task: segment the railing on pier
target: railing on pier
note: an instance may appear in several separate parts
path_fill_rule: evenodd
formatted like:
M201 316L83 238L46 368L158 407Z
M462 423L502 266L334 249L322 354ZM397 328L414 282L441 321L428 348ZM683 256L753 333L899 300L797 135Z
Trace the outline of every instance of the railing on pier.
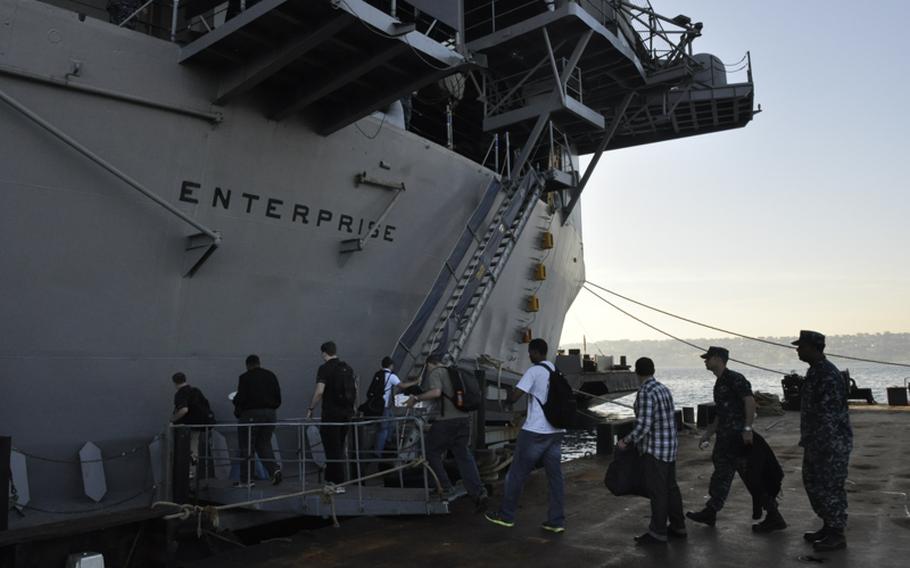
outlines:
M425 417L406 415L335 422L312 420L284 420L276 422L197 425L172 425L168 431L167 442L169 448L165 480L159 500L174 506L194 508L193 500L215 503L214 510L251 509L291 512L295 514L329 516L341 515L424 514L447 512L447 506L435 496L442 491L426 461L426 448L423 429ZM346 442L340 456L328 456L322 441L329 428L342 428L347 431ZM263 457L256 452L256 435L268 436L275 455L273 459ZM270 462L277 466L283 478L280 484L274 485L262 475ZM378 452L373 443L380 428L388 428L388 443ZM341 477L326 481L326 470L334 464ZM257 484L238 484L242 477ZM331 502L328 508L319 506L327 500Z

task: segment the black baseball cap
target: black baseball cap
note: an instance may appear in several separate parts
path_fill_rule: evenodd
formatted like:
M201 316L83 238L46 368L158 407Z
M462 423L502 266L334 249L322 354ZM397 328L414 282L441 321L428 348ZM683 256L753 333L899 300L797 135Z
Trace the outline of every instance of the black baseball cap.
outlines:
M812 344L823 348L826 344L826 340L825 335L815 331L807 330L801 330L798 339L790 344L797 346L803 343Z
M700 357L704 359L707 359L713 356L718 356L722 357L725 361L729 360L729 351L725 348L717 346L710 346L706 353L702 354Z

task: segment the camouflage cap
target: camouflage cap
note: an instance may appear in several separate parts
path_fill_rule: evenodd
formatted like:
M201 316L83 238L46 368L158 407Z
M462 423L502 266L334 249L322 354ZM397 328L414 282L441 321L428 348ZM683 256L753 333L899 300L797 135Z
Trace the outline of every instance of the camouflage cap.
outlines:
M718 356L722 357L725 361L729 359L729 351L725 348L717 346L710 346L706 353L702 354L700 357L704 359L707 359L713 356Z
M797 346L804 342L805 343L823 347L826 345L826 340L824 335L816 331L804 330L800 331L799 339L790 344Z

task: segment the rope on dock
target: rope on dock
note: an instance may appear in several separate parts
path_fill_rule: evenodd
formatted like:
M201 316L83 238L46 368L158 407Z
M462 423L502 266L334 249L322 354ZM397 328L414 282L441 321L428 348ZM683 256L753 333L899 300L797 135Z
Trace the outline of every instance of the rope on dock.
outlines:
M623 295L590 281L584 281L584 287L591 286L609 294L661 314L698 326L744 339L793 350L794 346L736 332L687 318L652 306ZM906 363L884 361L826 352L827 357L884 365L910 368L910 364ZM704 349L673 336L631 315L588 289L588 291L626 315L663 334L704 351ZM773 370L748 364L741 361L736 362L764 370L774 371Z
M604 403L608 403L634 410L634 406L624 403L620 402L600 396L589 393L579 390L573 389L573 392L577 395L582 395L589 398L600 401ZM627 393L623 396L626 396L632 393Z
M596 297L608 305L627 316L660 333L677 341L703 352L708 350L703 347L685 340L661 329L633 315L602 296L589 287L589 283L585 282L583 288ZM786 372L781 371L753 364L740 360L732 358L728 359L746 366L786 376Z

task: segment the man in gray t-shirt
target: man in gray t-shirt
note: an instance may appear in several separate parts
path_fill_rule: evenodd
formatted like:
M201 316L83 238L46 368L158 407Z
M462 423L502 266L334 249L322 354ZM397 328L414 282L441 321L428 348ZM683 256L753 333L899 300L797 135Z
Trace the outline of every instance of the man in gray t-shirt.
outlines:
M446 366L428 364L428 373L423 385L424 396L435 390L441 390L441 396L427 400L430 404L430 415L434 421L464 419L468 418L469 414L458 409L452 401L454 391Z
M468 495L473 498L478 511L485 509L487 493L481 481L476 463L469 448L470 426L470 414L458 409L452 400L455 393L447 368L441 364L441 356L431 355L427 360L427 376L424 382L422 393L408 399L407 406L412 407L416 402L431 401L431 426L426 436L427 461L442 485L443 497L448 498L453 495L453 487L443 465L443 458L448 451L452 452Z

